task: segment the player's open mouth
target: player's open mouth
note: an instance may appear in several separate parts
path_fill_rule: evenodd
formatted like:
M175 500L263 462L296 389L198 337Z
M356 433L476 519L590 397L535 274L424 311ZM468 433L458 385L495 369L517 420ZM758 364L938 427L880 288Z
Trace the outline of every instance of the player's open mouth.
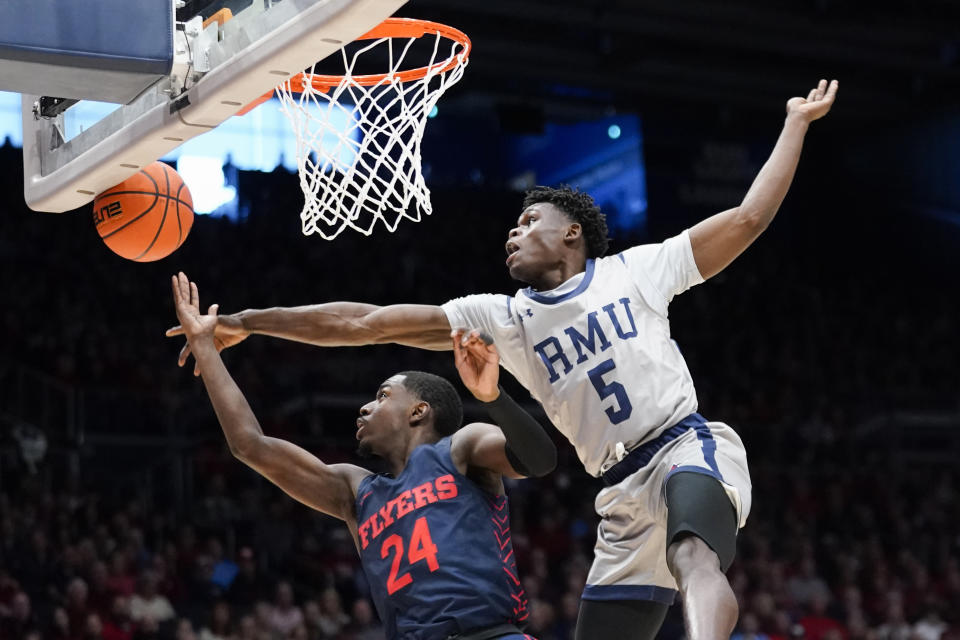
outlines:
M506 261L509 266L511 260L519 250L519 246L513 242L507 242L505 246L508 255Z
M364 430L365 424L362 420L358 419L356 422L357 428L356 437L357 441L361 439L361 434Z

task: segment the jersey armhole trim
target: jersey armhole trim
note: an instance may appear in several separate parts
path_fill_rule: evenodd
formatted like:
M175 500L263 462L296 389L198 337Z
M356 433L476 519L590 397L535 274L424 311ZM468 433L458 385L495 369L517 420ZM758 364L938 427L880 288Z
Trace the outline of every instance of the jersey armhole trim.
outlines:
M452 444L453 436L447 436L437 444L443 440L447 440L445 455L450 464L452 471L455 476L464 480L464 482L468 483L482 495L489 498L497 498L506 497L506 487L503 493L493 493L486 490L476 482L465 474L460 472L452 458ZM481 423L484 424L491 424L489 423Z

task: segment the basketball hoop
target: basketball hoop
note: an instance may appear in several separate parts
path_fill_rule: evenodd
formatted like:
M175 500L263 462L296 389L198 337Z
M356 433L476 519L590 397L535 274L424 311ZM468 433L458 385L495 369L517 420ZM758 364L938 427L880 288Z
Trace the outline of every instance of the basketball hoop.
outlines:
M295 76L275 89L282 107L297 135L297 162L305 201L301 216L303 234L317 233L329 241L348 227L369 236L379 220L392 233L403 218L417 221L432 212L429 192L421 172L420 146L428 117L442 94L462 77L471 47L470 39L457 29L425 20L389 18L357 40L369 41L351 54L342 48L343 74L322 75L311 70ZM390 60L388 72L362 75L356 72L359 60L380 55ZM418 40L429 63L406 71L400 67L413 46Z

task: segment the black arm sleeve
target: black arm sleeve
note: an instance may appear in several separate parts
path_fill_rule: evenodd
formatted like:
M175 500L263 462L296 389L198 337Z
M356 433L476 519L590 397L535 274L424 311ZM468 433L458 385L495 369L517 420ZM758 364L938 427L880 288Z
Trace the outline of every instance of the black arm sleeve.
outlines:
M500 394L494 401L483 404L493 422L500 427L506 438L506 455L513 468L522 475L532 477L545 475L555 468L557 460L556 447L540 423L518 405L506 392L503 388L498 386Z

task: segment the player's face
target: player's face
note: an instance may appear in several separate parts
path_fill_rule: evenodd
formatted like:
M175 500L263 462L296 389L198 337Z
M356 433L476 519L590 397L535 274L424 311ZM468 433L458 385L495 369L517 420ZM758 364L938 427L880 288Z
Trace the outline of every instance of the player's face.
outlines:
M522 212L515 227L510 230L505 246L507 254L506 264L512 278L528 284L537 284L541 275L554 266L560 261L561 250L564 245L564 237L572 223L563 212L550 203L538 203L530 206Z
M357 451L362 455L383 455L395 442L396 434L408 425L411 411L417 400L403 385L405 376L396 375L383 382L378 389L374 400L361 407L357 423L356 437L359 442Z

